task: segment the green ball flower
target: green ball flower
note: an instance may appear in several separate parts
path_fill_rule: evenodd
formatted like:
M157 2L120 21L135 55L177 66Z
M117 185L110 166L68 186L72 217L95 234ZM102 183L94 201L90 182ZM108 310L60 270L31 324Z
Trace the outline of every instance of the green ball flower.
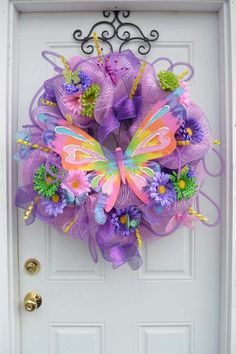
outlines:
M196 193L197 189L196 178L194 177L189 177L188 174L188 168L186 168L182 169L179 179L176 172L174 172L169 177L173 184L176 194L177 200L189 199Z
M159 83L159 84L162 90L168 91L172 91L179 87L179 80L177 76L177 75L172 72L166 71L161 71L158 73Z
M81 114L88 117L93 118L94 116L94 111L97 98L99 96L100 92L100 88L98 85L94 84L92 84L83 94L81 98L81 102L82 106Z
M34 185L34 190L40 194L47 198L51 198L55 194L59 187L61 183L62 182L58 179L57 179L48 173L46 173L46 169L45 164L42 164L37 170L35 173L33 181ZM53 164L50 168L50 171L55 174L58 174L58 169Z

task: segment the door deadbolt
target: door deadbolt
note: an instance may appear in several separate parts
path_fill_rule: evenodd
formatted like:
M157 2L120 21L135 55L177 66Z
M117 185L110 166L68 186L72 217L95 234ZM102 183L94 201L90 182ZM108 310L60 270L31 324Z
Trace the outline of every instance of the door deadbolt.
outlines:
M24 299L24 307L26 311L31 312L37 309L41 306L42 302L42 298L41 295L35 292L31 292L27 293Z
M41 269L40 262L38 260L34 259L29 259L25 262L24 267L25 269L28 274L32 275L37 274L40 270Z

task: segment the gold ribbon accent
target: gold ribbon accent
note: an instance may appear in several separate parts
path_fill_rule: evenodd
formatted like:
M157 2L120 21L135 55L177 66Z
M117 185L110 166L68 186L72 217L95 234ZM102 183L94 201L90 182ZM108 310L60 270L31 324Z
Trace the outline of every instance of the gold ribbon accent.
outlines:
M66 70L70 71L71 72L70 66L68 62L65 58L65 57L61 55L60 58L60 59Z
M213 141L213 144L216 145L220 145L221 143L221 141L217 139Z
M49 106L51 107L55 107L58 105L56 103L45 99L42 99L41 101L43 105Z
M198 213L195 211L190 207L188 211L189 215L191 215L198 218L199 220L203 221L207 221L208 219L204 216L202 214Z
M99 42L99 40L97 36L97 33L95 32L93 32L93 39L94 43L98 56L99 59L101 63L103 63L103 59L102 52Z
M147 64L145 61L144 63L142 63L136 78L135 79L132 86L130 94L130 99L133 99L135 95L138 85L141 79L144 72L145 68Z
M189 70L185 69L187 70L185 70L181 73L178 75L178 79L181 80L189 73Z
M52 150L46 147L41 146L37 144L33 144L25 140L19 139L15 141L18 142L16 143L23 145L31 147L32 149L36 149L40 150L44 152L51 152Z
M36 196L33 202L31 202L24 214L24 220L26 221L28 219L32 212L34 207L38 202L39 200L39 196Z
M177 141L177 145L180 146L189 146L190 145L190 141L188 140L184 141Z
M137 239L138 248L142 248L142 246L143 244L141 235L138 229L135 230L135 235Z
M64 227L63 231L64 233L68 233L72 227L76 222L76 219L74 218Z

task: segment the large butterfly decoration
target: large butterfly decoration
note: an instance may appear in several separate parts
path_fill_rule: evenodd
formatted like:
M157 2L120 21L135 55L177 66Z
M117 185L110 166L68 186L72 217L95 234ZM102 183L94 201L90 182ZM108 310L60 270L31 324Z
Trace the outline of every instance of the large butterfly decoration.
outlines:
M180 87L167 96L156 104L146 116L135 133L124 153L119 146L112 152L100 145L98 141L79 128L63 119L54 119L53 124L49 124L45 115L40 114L37 119L39 123L44 123L53 130L54 140L47 145L62 157L62 165L65 170L79 170L89 172L91 188L106 196L105 209L108 212L112 209L117 199L120 189L121 183L128 184L137 197L145 204L149 204L149 199L145 189L149 178L155 175L151 165L151 161L167 155L173 152L176 147L176 141L174 135L186 116L186 111L184 106L178 103L178 99L184 90Z

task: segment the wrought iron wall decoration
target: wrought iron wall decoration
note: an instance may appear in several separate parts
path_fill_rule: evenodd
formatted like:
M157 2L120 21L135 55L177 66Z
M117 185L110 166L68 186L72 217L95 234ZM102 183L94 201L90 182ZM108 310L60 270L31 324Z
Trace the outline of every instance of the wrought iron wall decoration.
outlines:
M121 52L124 46L129 42L134 41L138 41L142 43L138 47L138 53L141 55L145 55L149 53L151 49L151 42L155 41L159 38L159 34L157 30L151 30L148 38L143 32L136 24L129 22L124 22L130 15L130 11L124 11L103 11L103 16L108 20L105 20L95 23L92 27L89 32L85 37L81 38L83 34L80 29L74 30L73 36L75 40L81 43L81 50L86 54L94 54L94 44L92 43L93 37L92 35L95 30L98 34L98 38L100 42L105 44L109 47L109 51L113 53L113 46L111 43L111 39L117 38L121 43L118 50ZM129 30L134 30L135 35L133 37ZM102 26L102 30L99 35L99 26ZM104 25L110 28L104 30Z

